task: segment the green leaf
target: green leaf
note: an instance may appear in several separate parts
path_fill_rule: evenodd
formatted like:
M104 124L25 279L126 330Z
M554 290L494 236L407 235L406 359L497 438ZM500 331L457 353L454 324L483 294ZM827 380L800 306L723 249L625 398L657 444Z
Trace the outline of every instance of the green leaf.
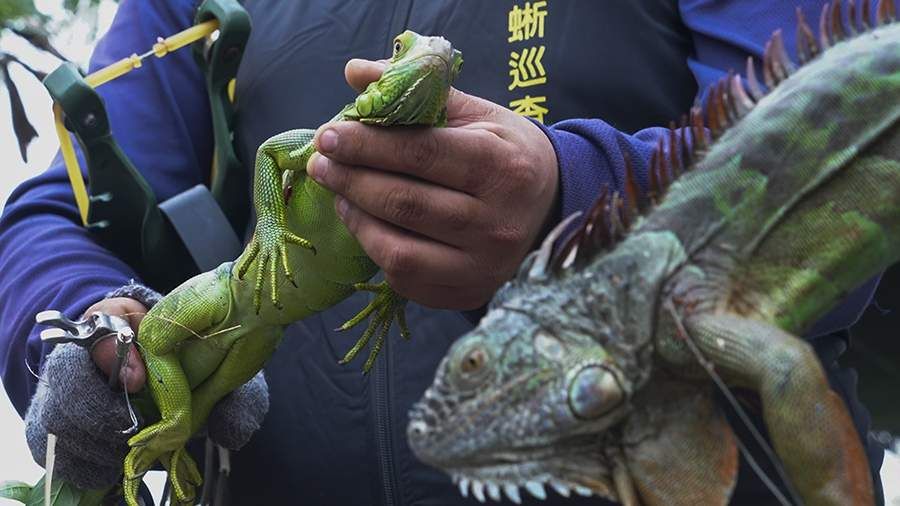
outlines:
M9 499L25 503L32 489L32 487L26 483L17 481L8 481L0 483L0 498Z
M50 506L79 506L83 491L61 479L57 479L52 481L50 493ZM29 506L44 506L44 486L46 474L32 489L30 494L26 503Z
M11 79L8 68L8 63L4 62L0 67L0 72L6 87L11 111L13 130L18 142L20 151L23 161L27 162L27 147L38 135L36 130L28 120L24 105L15 82Z
M98 5L103 0L65 0L63 6L68 10L73 12L77 10L78 7L81 2L86 2L92 7ZM117 2L120 0L114 0Z
M33 3L33 0L0 0L0 25L17 18L34 15L38 13Z

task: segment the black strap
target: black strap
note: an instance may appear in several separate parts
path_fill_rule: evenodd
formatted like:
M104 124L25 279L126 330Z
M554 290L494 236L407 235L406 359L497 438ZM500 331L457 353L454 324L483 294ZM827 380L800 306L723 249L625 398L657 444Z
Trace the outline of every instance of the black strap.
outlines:
M159 207L173 226L198 268L202 271L212 270L223 262L235 259L241 253L241 243L222 210L216 202L208 188L202 185L198 185L161 203Z

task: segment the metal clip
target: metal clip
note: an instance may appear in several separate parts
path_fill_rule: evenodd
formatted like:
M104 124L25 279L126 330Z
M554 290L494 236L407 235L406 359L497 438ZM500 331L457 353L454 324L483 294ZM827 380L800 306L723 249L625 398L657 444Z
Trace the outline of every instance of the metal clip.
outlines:
M114 388L118 385L119 375L122 369L126 365L129 349L134 340L135 335L129 324L128 320L122 317L96 312L81 320L72 320L68 318L59 311L53 310L40 311L36 316L36 323L43 325L47 325L51 327L42 331L40 335L42 341L50 344L73 343L90 350L102 339L115 335L116 341L116 364L109 378L109 385Z

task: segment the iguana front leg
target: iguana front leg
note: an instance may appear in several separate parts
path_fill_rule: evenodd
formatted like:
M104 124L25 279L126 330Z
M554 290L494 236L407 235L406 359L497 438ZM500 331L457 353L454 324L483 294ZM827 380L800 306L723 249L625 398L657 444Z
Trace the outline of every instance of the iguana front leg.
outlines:
M291 130L272 137L263 143L257 151L254 190L254 203L257 215L257 224L251 241L236 263L237 279L242 279L254 262L258 262L253 300L256 312L260 312L263 285L267 277L270 285L270 300L274 306L280 308L277 279L279 267L283 269L287 279L295 286L287 254L287 244L294 244L316 252L310 241L295 234L288 229L286 213L287 208L283 183L285 171L304 171L306 162L315 150L312 142L314 130Z
M764 419L775 449L782 461L793 485L805 503L812 505L869 505L874 503L872 484L866 457L853 424L842 401L831 389L813 350L808 343L770 324L726 313L688 317L684 322L689 336L728 384L753 389L761 397Z

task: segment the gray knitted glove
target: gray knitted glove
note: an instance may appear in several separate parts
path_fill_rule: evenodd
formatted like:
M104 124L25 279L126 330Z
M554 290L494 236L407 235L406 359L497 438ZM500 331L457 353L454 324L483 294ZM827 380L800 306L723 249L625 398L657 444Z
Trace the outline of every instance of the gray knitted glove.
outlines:
M132 425L123 393L110 390L103 374L93 362L88 351L73 344L57 345L46 359L40 382L26 415L26 438L34 460L44 467L47 432L57 435L55 475L81 488L96 489L114 485L120 480L123 460L128 451L127 439L131 436L121 433ZM240 449L260 426L269 407L267 384L261 371L247 383L224 398L213 408L208 420L208 435L215 443L232 450ZM108 297L129 297L139 301L149 308L159 300L159 294L134 282L111 293Z
M219 401L211 412L207 423L208 435L213 442L230 450L237 451L247 443L254 432L259 429L269 408L269 401L267 383L261 370L248 382Z
M56 347L46 360L40 383L25 416L27 441L36 462L44 467L47 432L57 435L55 475L81 488L94 489L110 486L118 482L122 471L122 463L128 450L127 441L130 436L120 433L132 426L123 393L113 391L94 364L87 350L74 344L64 344Z

